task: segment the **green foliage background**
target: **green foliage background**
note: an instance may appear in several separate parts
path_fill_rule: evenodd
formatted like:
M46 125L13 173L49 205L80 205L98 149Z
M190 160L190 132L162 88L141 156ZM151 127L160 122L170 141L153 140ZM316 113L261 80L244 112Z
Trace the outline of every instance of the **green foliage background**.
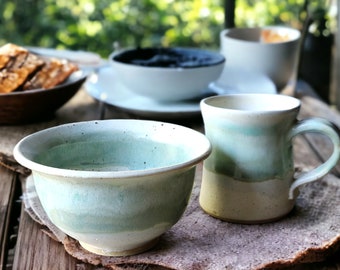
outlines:
M89 0L0 0L0 45L9 42L24 45L94 51L105 57L113 50L113 43L119 43L121 47L149 46L185 46L209 48L219 48L219 33L224 27L224 0L218 0ZM236 21L237 26L255 25L286 24L300 27L300 14L303 0L268 0L264 1L256 0L237 0Z

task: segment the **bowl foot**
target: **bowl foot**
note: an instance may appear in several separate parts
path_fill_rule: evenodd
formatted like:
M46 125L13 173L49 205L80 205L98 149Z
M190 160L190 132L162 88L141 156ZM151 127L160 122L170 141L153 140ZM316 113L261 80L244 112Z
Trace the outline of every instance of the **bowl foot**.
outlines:
M80 245L86 250L99 255L108 256L128 256L138 254L150 249L156 245L159 239L159 237L156 238L137 247L132 249L126 250L112 250L104 249L82 242L79 241Z

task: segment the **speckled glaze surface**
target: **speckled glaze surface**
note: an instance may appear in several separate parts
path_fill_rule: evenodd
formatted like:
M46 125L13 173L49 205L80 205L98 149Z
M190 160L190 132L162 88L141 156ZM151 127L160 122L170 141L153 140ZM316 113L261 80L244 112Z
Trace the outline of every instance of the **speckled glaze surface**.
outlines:
M242 94L207 98L201 102L201 106L206 135L212 144L212 153L204 162L203 175L200 198L200 204L204 210L215 217L236 222L249 223L265 222L277 219L289 213L293 206L298 192L297 187L301 185L318 179L328 173L337 162L339 158L339 138L335 129L331 123L322 119L311 119L300 121L296 120L300 105L300 101L288 96L265 94ZM329 137L334 145L334 151L329 160L317 168L296 179L293 178L294 172L292 138L302 132L319 132Z
M69 124L49 129L30 135L18 143L14 150L14 155L18 162L32 170L36 190L44 209L53 223L67 234L78 240L84 248L97 254L118 256L136 254L152 247L160 236L180 219L186 207L191 194L196 165L210 154L210 143L203 134L181 126L161 122L137 120L104 120Z

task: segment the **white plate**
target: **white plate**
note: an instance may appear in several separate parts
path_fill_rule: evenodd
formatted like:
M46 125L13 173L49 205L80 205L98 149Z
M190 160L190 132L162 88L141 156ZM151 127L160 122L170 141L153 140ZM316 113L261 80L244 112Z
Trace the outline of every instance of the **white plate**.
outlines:
M218 94L226 94L249 93L267 93L276 94L277 92L276 87L272 80L268 77L262 74L252 72L245 70L236 69L226 65L219 79L215 82L209 86Z
M33 53L51 57L64 58L76 63L83 69L90 68L97 68L105 64L106 64L107 61L103 60L98 54L91 52L84 51L62 50L50 48L38 47L29 47L29 46L25 48Z
M200 99L187 101L162 103L136 94L128 89L119 82L113 69L108 65L99 69L97 73L91 75L85 84L86 91L94 98L107 104L138 115L155 119L167 118L171 119L186 118L200 115L200 107L199 105ZM248 74L248 72L225 69L219 80L211 84L209 90L207 90L207 96L210 95L236 93L276 93L275 85L267 77L256 74Z
M103 67L96 73L90 76L85 84L86 91L94 98L105 103L121 109L144 117L159 118L182 118L195 116L200 114L199 100L176 102L158 102L149 98L138 95L131 91L121 84L117 78L115 73L111 67Z

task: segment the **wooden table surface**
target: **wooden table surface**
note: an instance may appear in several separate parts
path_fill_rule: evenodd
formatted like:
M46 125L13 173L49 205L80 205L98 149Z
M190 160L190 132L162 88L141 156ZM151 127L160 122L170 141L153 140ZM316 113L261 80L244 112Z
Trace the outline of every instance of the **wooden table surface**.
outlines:
M53 240L43 231L44 227L37 223L25 212L20 198L21 188L18 174L0 165L0 243L1 247L0 260L0 270L45 269L103 269L103 267L91 265L77 260L65 252L63 245ZM50 121L40 123L18 126L0 126L0 152L11 156L14 145L23 137L36 131L56 125L71 122L101 119L103 107L82 89L75 97L57 112L55 118ZM327 118L340 126L340 114L325 104L309 96L301 98L302 104L301 117L316 116ZM311 152L315 153L314 157L323 160L329 153L329 143L321 136L304 136L305 143ZM294 266L289 269L340 269L340 249L326 261ZM138 117L117 110L105 108L105 118L136 118ZM202 130L202 121L198 116L197 119L185 120L177 123L197 129ZM132 269L165 269L159 267L140 265L135 265ZM340 164L331 173L340 178ZM133 266L127 265L116 269L127 269ZM308 162L309 157L307 154L304 162Z

